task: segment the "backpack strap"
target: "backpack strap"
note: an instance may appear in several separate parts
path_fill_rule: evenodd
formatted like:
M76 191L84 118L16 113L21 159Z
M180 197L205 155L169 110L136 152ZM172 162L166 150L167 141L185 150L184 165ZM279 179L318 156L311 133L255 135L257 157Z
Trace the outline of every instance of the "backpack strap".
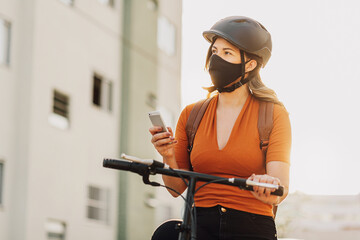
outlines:
M264 162L266 159L266 154L269 142L270 133L271 133L273 126L273 113L274 103L270 102L265 102L261 101L259 105L258 129L259 133L260 143L260 149L262 150L264 157Z
M195 136L200 123L205 112L210 102L213 98L206 98L208 99L203 99L197 102L191 111L186 124L185 129L187 135L188 141L188 150L189 154L191 153Z
M273 113L274 103L270 102L268 102L260 101L259 106L258 128L260 141L260 149L262 150L265 167L266 169L266 155L269 143L269 139L273 126ZM274 218L275 218L277 210L277 206L273 206L273 210Z

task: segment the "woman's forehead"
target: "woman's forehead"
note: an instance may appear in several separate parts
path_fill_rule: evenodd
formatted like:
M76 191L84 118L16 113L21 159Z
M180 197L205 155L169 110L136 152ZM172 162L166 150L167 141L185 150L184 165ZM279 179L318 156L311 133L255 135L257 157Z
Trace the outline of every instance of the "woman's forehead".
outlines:
M229 42L223 38L220 38L220 37L216 39L213 45L214 46L218 48L219 47L225 48L223 47L231 48L235 50L238 50L238 48L234 45Z

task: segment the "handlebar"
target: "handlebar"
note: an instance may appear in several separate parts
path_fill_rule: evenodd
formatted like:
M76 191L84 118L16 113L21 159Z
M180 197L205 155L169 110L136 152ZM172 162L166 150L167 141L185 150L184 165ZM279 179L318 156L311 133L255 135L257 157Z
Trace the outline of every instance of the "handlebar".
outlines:
M193 213L191 209L193 208L194 195L196 192L195 186L197 181L206 182L203 186L208 183L212 183L236 186L240 188L240 189L252 191L254 186L258 186L276 189L276 190L270 194L282 196L284 191L283 185L281 186L265 183L256 182L241 178L225 178L196 172L181 170L170 169L166 164L154 160L146 159L141 159L123 154L122 158L129 160L105 159L103 161L103 167L134 172L142 176L144 184L149 184L153 186L160 186L160 184L156 182L151 182L149 179L149 175L161 174L186 179L188 180L188 189L186 199L184 197L186 209L184 210L183 223L178 226L180 231L179 238L181 240L196 239L196 218L194 221L191 217Z
M155 167L149 166L145 164L124 160L110 159L104 159L103 163L103 167L134 172L142 176L150 172L151 175L160 174L166 175L174 177L181 177L185 179L195 178L198 181L205 182L209 182L216 181L213 183L219 184L235 186L239 187L241 189L246 190L253 191L253 186L257 186L269 188L277 188L271 195L282 196L284 192L283 186L279 186L270 184L254 182L246 179L240 178L228 178L220 177L212 175L189 171L171 169L159 167Z

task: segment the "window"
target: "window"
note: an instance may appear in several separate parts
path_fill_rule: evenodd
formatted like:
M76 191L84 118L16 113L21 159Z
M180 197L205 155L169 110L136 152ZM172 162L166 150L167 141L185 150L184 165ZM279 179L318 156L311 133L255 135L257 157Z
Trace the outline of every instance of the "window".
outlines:
M52 113L49 118L49 122L53 125L62 129L67 129L69 126L69 97L66 95L56 90L54 90L53 97L53 106Z
M59 92L55 90L54 92L53 105L53 112L65 118L68 118L68 105L69 99L66 95Z
M175 54L175 43L176 39L175 26L166 18L162 16L159 16L157 26L158 24L157 37L157 44L159 48L160 49L168 55L171 56Z
M8 22L2 19L0 19L0 65L9 65L10 63L10 40L11 24Z
M108 210L109 192L107 189L103 189L93 186L88 186L88 197L87 214L87 218L100 221L107 223L108 221Z
M103 79L103 77L97 74L93 74L93 99L92 101L94 105L99 107L105 110L110 111L112 110L112 82L108 80Z
M67 5L72 6L74 5L74 0L59 0L62 2Z
M2 205L3 201L3 184L4 168L4 163L0 161L0 205Z
M100 2L107 5L111 7L114 7L115 0L99 0L99 2Z
M45 225L45 229L47 233L47 240L65 240L65 237L66 225L64 222L56 220L52 220L48 219Z

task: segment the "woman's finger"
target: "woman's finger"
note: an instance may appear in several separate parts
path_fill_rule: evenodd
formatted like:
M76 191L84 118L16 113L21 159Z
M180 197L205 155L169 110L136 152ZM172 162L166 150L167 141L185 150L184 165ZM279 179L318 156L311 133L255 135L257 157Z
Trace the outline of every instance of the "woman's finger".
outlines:
M170 137L170 133L168 132L160 132L162 133L158 133L154 134L151 140L152 143L154 143L161 139L169 138Z
M177 140L176 142L172 142L168 144L163 145L159 147L156 147L159 152L164 152L169 150L172 149L175 144L177 144Z
M169 136L174 136L173 131L171 127L167 127L167 128L171 135Z
M162 127L154 126L153 126L149 128L149 132L153 135L158 133L162 131Z
M247 179L253 181L254 179L255 174L253 174Z
M277 178L272 177L267 175L267 183L277 185L278 181ZM266 193L265 193L268 198L271 194L271 193L275 191L275 189L267 188L266 191Z
M168 137L166 138L160 139L155 142L154 141L154 146L159 147L163 145L167 145L173 142L174 141L176 140L172 137Z
M254 175L253 180L255 182L260 182L260 175ZM260 187L258 186L253 186L253 190L258 193L260 192Z
M272 183L272 184L276 185L280 185L280 180L277 178L273 178ZM272 192L273 192L277 189L272 189L271 193Z
M267 180L268 176L266 175L261 175L259 179L259 182L262 183L267 183ZM259 187L258 193L259 192L261 194L266 194L267 189L263 187Z

